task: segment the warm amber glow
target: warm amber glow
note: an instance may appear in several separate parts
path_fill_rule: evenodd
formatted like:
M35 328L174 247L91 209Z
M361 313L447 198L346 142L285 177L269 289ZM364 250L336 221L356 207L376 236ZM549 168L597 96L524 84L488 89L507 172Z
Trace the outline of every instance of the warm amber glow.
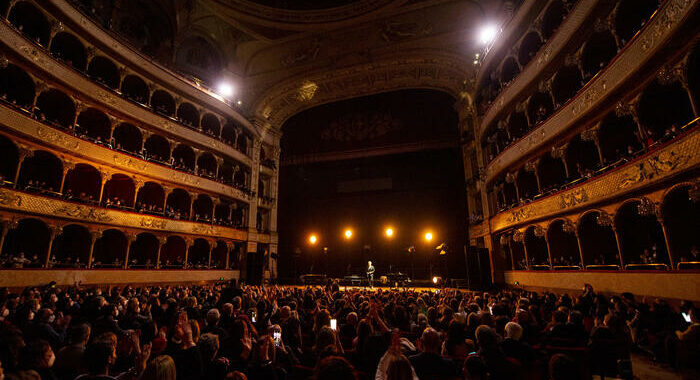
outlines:
M317 241L317 237L316 235L312 235L309 237L309 241L312 245L316 243Z
M394 233L393 229L391 228L386 228L385 233L387 237L392 237Z
M346 239L350 239L351 238L353 233L352 230L348 229L344 232L344 234Z
M438 277L433 277L432 281L433 281L434 284L437 284L438 282Z
M433 241L432 240L433 238L433 234L430 232L426 232L424 237L427 242Z

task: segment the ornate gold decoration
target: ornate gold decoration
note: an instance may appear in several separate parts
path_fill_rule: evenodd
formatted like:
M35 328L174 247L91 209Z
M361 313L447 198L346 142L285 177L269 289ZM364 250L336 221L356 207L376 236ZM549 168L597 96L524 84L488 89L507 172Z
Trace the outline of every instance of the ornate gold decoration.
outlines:
M321 46L320 38L316 37L309 42L309 44L291 52L286 55L281 59L281 63L284 67L288 67L298 65L314 60L318 54Z
M165 229L168 223L168 221L163 219L155 218L144 217L140 219L139 224L140 226L148 228L163 229Z
M616 103L615 110L615 116L620 117L632 114L634 111L634 106L630 103L620 101Z
M513 233L512 237L513 241L521 243L524 241L524 234L523 232L519 230L515 230Z
M217 228L212 225L201 224L199 223L195 223L192 227L192 231L194 234L209 235L218 235L218 231Z
M25 45L20 45L19 50L23 52L25 56L32 60L33 61L43 65L47 63L47 60L46 60L41 52L35 48L31 46Z
M65 205L54 210L52 214L59 215L63 215L75 218L85 219L92 220L100 222L108 222L113 219L107 215L107 211L85 206L79 205Z
M534 232L533 230L534 236L541 238L544 237L546 232L544 228L538 225L534 227Z
M661 7L658 14L654 17L657 21L650 25L651 32L642 34L641 44L642 50L646 51L651 49L657 45L665 36L668 33L672 30L672 26L685 14L685 8L693 2L690 0L676 0L672 1L669 1Z
M500 238L499 241L501 245L502 246L503 246L507 245L509 241L509 237L507 235L503 234Z
M673 149L668 151L664 151L655 156L650 157L636 165L631 166L625 173L619 184L619 188L623 189L639 182L652 179L658 176L672 171L688 162L692 156L678 153Z
M126 166L140 171L146 171L148 164L142 161L128 156L115 154L113 156L113 162L118 165Z
M6 190L0 189L0 204L5 205L13 205L19 208L22 204L22 197L18 195L16 195L11 192Z
M597 224L602 227L612 227L613 225L613 221L609 214L608 214L604 212L599 212L596 221Z
M570 220L567 219L563 221L562 227L562 231L565 233L569 234L573 234L576 232L576 228L575 226Z
M589 198L586 192L585 188L581 187L565 193L560 196L560 208L564 209L571 207L587 202Z
M657 211L657 208L655 203L649 199L645 197L642 197L637 207L637 211L639 215L644 216L651 216L656 215Z
M393 42L400 41L416 37L428 35L432 32L433 28L432 24L428 23L421 24L414 22L385 22L382 28L382 38L388 42Z
M46 141L71 150L78 150L80 145L78 141L69 137L62 133L49 128L39 127L37 130L37 135L45 141Z
M527 219L532 215L533 211L532 207L530 206L525 206L513 211L512 210L507 218L508 223L513 223L521 221Z

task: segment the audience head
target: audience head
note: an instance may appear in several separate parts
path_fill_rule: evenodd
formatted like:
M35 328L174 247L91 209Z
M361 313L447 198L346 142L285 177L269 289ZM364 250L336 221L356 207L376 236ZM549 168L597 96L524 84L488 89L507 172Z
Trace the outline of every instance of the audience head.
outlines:
M550 380L566 380L576 378L578 377L578 369L575 362L568 356L563 354L556 354L551 357L549 362L549 366Z
M328 356L320 361L316 367L313 378L315 380L356 380L357 378L353 367L345 358L338 356Z
M423 331L420 339L421 347L424 352L439 354L441 349L441 341L439 333L433 328L429 327Z
M143 380L176 380L176 368L175 363L171 357L167 355L160 355L150 360L145 369L140 379Z
M518 341L519 341L522 336L523 330L521 326L518 323L514 322L508 322L505 327L505 337L508 338Z

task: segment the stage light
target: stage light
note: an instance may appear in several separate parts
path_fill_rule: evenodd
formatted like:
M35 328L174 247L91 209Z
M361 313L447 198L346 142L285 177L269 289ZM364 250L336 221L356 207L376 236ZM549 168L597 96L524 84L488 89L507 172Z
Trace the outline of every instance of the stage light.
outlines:
M233 95L234 91L234 88L230 83L226 82L221 82L217 87L217 93L223 97L227 98Z
M352 234L352 230L348 229L344 232L344 234L346 239L350 239L351 238L353 233Z
M498 33L498 29L496 25L491 24L483 26L479 33L479 40L480 40L482 44L486 45L491 43L496 37Z
M434 284L437 284L438 282L438 277L433 277L432 281L433 281Z
M309 238L309 240L310 244L315 245L317 241L317 236L315 235L311 235Z
M427 232L424 237L427 242L428 242L432 241L433 237L432 233L431 232Z
M391 228L386 228L385 233L387 237L392 237L394 233L393 229Z

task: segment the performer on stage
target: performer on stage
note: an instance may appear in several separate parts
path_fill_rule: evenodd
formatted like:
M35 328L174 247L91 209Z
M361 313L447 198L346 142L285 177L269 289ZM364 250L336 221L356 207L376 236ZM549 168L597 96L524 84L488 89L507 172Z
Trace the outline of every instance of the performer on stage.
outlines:
M375 270L375 269L373 266L371 261L368 261L367 276L370 287L371 289L373 286L373 277Z

